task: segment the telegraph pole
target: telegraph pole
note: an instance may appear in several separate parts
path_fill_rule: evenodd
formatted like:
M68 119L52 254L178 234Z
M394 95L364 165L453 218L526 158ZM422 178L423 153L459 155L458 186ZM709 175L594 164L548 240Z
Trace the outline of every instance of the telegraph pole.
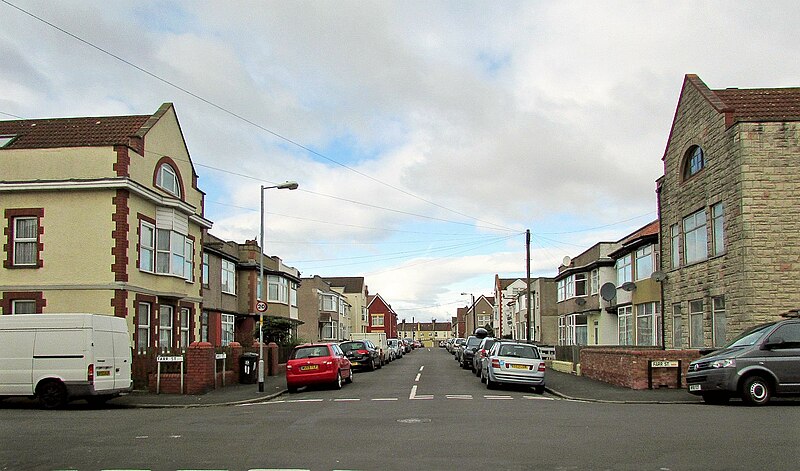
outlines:
M531 283L530 268L531 264L530 251L531 236L529 228L526 232L526 277L527 287L526 291L527 301L526 323L527 337L527 342L531 343L531 332L532 328L531 319Z

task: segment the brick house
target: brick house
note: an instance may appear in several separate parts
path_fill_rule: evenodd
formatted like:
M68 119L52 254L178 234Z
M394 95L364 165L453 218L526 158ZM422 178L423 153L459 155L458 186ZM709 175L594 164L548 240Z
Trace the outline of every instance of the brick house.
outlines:
M396 338L398 333L397 326L397 314L392 308L390 304L385 301L379 293L374 295L369 295L367 299L367 305L369 320L369 324L367 328L367 332L381 332L385 333L387 338Z
M0 212L3 226L2 267L0 271L0 308L3 314L54 312L91 312L122 317L128 321L132 345L139 349L182 350L198 337L202 290L199 259L202 233L213 225L204 216L204 193L198 188L196 175L173 105L166 102L152 115L0 121Z
M796 215L800 202L800 88L711 90L695 75L686 74L663 158L664 174L657 182L661 245L661 266L667 277L663 282L665 329L665 347L670 348L698 348L718 346L755 324L776 319L780 313L799 308L800 303L800 219Z

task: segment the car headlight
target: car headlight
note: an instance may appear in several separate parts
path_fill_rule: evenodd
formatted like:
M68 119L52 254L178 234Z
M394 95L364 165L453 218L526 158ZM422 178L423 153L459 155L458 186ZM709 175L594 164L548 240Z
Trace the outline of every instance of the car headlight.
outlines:
M736 367L736 364L735 359L724 359L722 360L717 360L710 363L709 367L712 368L723 368Z

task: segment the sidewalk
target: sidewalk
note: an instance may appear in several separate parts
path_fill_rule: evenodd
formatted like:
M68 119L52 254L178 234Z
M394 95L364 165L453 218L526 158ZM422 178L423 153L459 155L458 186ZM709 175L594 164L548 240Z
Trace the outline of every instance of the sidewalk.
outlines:
M122 407L149 408L180 407L204 407L250 403L269 400L283 393L286 389L286 379L284 374L273 376L266 376L264 383L264 392L258 392L258 384L236 384L212 390L203 395L158 394L142 391L135 391L127 395L112 399L107 404Z
M618 386L584 377L552 370L548 370L546 374L547 392L566 399L581 400L595 402L656 404L669 403L702 403L702 398L688 393L686 389L669 389L635 390Z

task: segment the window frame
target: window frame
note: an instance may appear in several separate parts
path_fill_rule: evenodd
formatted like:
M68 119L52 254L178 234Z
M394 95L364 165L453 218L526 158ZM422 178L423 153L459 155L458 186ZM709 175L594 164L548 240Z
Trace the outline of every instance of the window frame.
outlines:
M588 296L589 288L587 284L589 280L586 272L583 272L574 274L574 297L583 297Z
M670 226L670 230L671 266L672 269L678 269L680 266L681 258L680 254L681 238L681 229L679 224L674 224Z
M727 330L727 319L725 301L725 295L711 296L712 318L712 345L715 347L720 347L726 344Z
M173 305L161 304L159 307L159 316L158 329L159 333L158 342L159 351L169 351L174 348L175 344L174 343L174 317L175 309Z
M142 220L140 222L139 245L139 270L150 273L155 273L156 255L156 229L155 224ZM145 241L145 229L150 230L150 241ZM145 266L145 263L148 259L144 254L149 254L149 266Z
M697 145L692 145L687 151L684 157L682 175L683 181L687 181L702 171L705 167L705 153L701 146Z
M179 174L175 168L168 162L162 162L158 168L156 176L156 186L170 194L178 198L182 197L181 187ZM174 186L174 190L165 184L166 181L170 182Z
M633 257L631 253L627 253L627 254L617 259L616 263L617 287L621 287L624 283L633 281L632 264Z
M12 241L12 262L15 267L35 267L38 263L38 246L39 218L35 216L16 216L11 219L12 227L11 235ZM34 236L19 236L20 229L18 223L30 220ZM17 246L24 243L26 247L31 246L33 250L30 250L30 261L26 261L20 262L18 255L21 251Z
M190 340L191 314L191 309L187 307L181 307L179 321L180 319L179 328L180 334L179 343L179 347L183 352L189 346Z
M136 347L138 352L141 353L145 352L150 348L152 305L150 302L138 301L137 304L136 338ZM145 333L144 338L142 338L142 333Z
M220 330L221 334L220 343L223 346L227 346L234 341L235 333L235 316L232 314L221 313L220 320Z
M385 318L384 314L372 314L371 317L371 325L375 327L384 327L385 325ZM376 322L380 320L380 323Z
M704 299L695 299L689 301L689 348L705 348L704 309ZM700 325L695 325L696 323Z
M221 277L220 288L222 293L233 295L236 295L236 263L232 261L222 258L221 261Z
M38 310L37 301L34 299L14 299L10 301L10 305L11 315L22 315L37 314ZM28 312L19 312L19 305L32 305L32 311Z
M683 328L682 307L681 303L673 303L672 308L673 348L682 348L683 342Z
M708 259L708 239L707 226L708 222L705 208L703 208L683 218L683 232L684 262L688 265L701 262ZM700 216L702 216L702 222L700 222Z
M204 287L209 287L210 266L209 261L209 253L204 251L203 251L201 255L202 263L201 282Z
M636 305L636 346L659 346L660 340L661 315L659 302L649 302ZM650 331L648 336L643 335L641 331L644 331L643 324L647 325Z
M618 324L618 345L635 345L635 334L633 326L634 325L633 314L633 305L626 305L617 308Z
M711 206L711 224L712 246L712 255L715 256L721 255L725 253L725 243L724 220L724 202L719 202Z

